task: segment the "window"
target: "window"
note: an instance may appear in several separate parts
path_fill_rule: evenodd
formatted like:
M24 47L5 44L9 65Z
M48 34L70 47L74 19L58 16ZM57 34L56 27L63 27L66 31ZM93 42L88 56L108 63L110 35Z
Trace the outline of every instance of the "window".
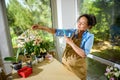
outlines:
M119 9L120 5L120 1L118 0L78 0L79 7L78 5L79 13L80 15L85 13L94 14L96 16L97 20L97 25L91 29L91 31L95 36L94 45L92 49L91 54L98 56L111 61L119 64L120 62L120 11Z
M12 44L15 51L16 46L17 48L18 46L18 41L17 43L18 37L19 37L23 34L28 33L29 30L30 34L33 33L33 34L37 32L37 34L41 36L43 39L44 40L48 40L52 43L51 44L50 48L53 48L53 38L52 34L49 34L45 32L41 31L36 31L36 32L32 30L31 29L32 25L35 24L39 24L45 26L52 27L51 11L50 0L5 0L6 4L7 13L8 23L8 24L10 28L10 33L12 40Z

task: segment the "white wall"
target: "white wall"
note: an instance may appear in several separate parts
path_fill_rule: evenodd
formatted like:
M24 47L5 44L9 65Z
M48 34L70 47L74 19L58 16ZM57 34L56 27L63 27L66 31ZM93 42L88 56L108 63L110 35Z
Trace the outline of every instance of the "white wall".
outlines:
M62 0L62 23L63 21L62 27L64 28L68 28L66 29L71 28L75 28L76 18L77 11L76 10L76 6L77 8L76 1L78 0Z
M76 1L78 0L51 0L52 10L53 25L54 28L65 29L76 28L75 24L77 19L77 2ZM66 42L65 42L64 38L60 38L56 37L53 39L55 39L57 51L58 54L57 57L59 60L60 62L61 60L63 51L64 51L65 46Z
M3 64L4 62L3 67L6 73L7 74L11 73L11 69L12 70L10 67L10 63L6 63L3 59L5 58L3 57L10 56L11 56L13 49L12 50L12 45L10 36L10 32L7 21L6 11L5 4L4 0L0 0L0 54L1 52L0 56L1 54L0 61L1 59Z

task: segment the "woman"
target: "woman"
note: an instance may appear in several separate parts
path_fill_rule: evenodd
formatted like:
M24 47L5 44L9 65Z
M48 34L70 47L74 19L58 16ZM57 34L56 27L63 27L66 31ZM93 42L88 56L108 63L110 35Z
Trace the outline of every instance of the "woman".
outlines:
M56 36L63 36L63 34L61 34L61 32L65 32L63 33L67 35L65 35L64 34L65 41L66 39L66 47L64 51L62 59L62 63L71 71L75 73L81 80L86 80L86 64L85 57L89 54L91 49L93 45L94 37L95 36L88 31L88 30L92 28L94 25L95 27L96 21L96 19L94 15L84 14L80 16L77 21L77 27L78 29L65 30L61 29L55 29L42 26L37 25L33 25L32 28L34 30L38 29L47 31L48 32L54 34L56 34ZM68 37L66 36L68 36L67 33L71 33L73 34Z

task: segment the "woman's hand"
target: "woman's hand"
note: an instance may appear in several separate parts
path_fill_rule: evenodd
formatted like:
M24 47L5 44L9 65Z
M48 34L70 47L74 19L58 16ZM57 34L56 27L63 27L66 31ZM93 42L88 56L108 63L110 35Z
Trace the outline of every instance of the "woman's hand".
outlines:
M42 29L42 26L41 26L37 24L33 25L32 28L33 30Z
M46 31L52 34L55 34L55 29L53 28L51 28L43 26L36 24L32 26L32 29L35 30L41 30Z
M80 48L80 47L75 44L71 38L66 37L66 35L64 35L64 37L66 41L66 43L70 45L77 54L82 57L86 57L84 50ZM73 59L74 59L74 58L73 57Z
M67 37L65 34L64 37L66 41L67 44L72 45L73 41L72 39Z

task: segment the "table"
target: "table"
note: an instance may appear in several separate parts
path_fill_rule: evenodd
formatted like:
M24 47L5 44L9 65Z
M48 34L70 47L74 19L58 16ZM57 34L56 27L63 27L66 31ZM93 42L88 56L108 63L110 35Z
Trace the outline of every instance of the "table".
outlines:
M44 62L38 63L38 64L33 66L33 72L29 77L25 78L20 77L17 73L18 72L14 71L12 72L13 80L80 80L76 75L65 68L60 62L53 58L54 59L50 62L47 60L42 61Z

